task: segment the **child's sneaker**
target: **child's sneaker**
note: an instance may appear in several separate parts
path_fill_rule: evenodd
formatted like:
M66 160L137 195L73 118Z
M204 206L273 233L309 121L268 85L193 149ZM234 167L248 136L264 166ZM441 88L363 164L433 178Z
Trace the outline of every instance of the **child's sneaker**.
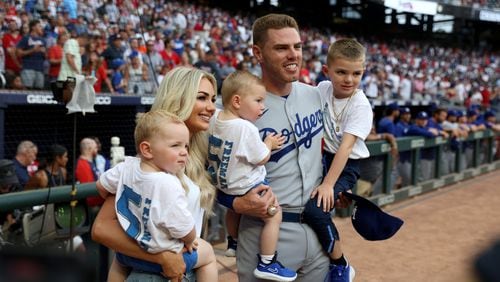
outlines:
M264 264L261 260L260 255L257 255L259 260L257 267L254 271L254 276L260 279L276 281L294 281L297 277L296 272L290 269L283 266L277 259L277 255L275 255L272 261L268 264Z
M355 274L355 271L353 267L348 264L345 266L341 265L337 265L331 264L330 267L329 271L326 278L325 277L325 282L352 282L354 278Z
M230 257L235 257L236 255L237 245L237 241L235 240L230 236L227 237L228 241L228 244L227 249L225 252L225 256Z

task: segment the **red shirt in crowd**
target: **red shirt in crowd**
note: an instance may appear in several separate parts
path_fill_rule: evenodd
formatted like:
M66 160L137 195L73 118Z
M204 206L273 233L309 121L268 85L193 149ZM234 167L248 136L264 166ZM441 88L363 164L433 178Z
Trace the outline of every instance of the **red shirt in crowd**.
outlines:
M20 40L21 40L22 36L19 34L16 36L11 35L13 34L7 33L3 36L2 43L3 47L5 51L5 69L14 71L15 73L19 73L21 69L21 66L16 65L11 55L7 52L7 48L14 47L14 49ZM18 59L18 60L20 64L20 60Z
M63 54L63 49L60 45L56 44L49 48L48 53L48 59L51 60L62 60ZM53 78L58 76L60 71L61 65L60 61L59 63L55 64L50 63L49 70L49 76Z

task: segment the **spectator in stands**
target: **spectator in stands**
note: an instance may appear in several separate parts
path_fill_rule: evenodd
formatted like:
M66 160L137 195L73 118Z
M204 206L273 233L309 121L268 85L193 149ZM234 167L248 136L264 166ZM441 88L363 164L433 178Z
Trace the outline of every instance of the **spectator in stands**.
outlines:
M44 32L39 20L32 20L29 24L30 33L22 38L17 45L17 56L22 59L22 63L21 78L24 86L25 86L29 89L43 89L45 80L44 77L44 64L46 56L46 43L43 36Z
M18 24L15 16L8 16L4 19L8 24L8 30L4 34L2 38L2 45L4 49L5 53L5 64L6 78L7 80L16 75L20 74L21 68L21 62L17 55L16 48L17 44L22 38Z
M18 179L19 179L19 183L23 189L29 180L30 176L29 174L28 167L30 165L37 159L37 155L38 149L36 145L31 141L25 140L20 142L17 148L15 157L13 160L16 174Z
M69 77L75 77L82 74L82 59L81 48L86 46L87 42L87 34L81 34L74 38L70 39L65 42L64 47L64 51L63 58L61 64L61 68L58 79L64 81Z
M144 63L143 55L139 48L139 39L136 37L134 37L130 39L130 44L129 42L128 47L124 52L124 59L128 60L130 63L129 57L134 51L137 52L137 57L138 57L140 62L143 63Z
M201 51L200 60L194 64L194 67L201 69L209 73L210 73L214 74L215 78L216 78L218 87L222 86L222 78L221 74L220 69L216 62L216 58L213 50L209 49L211 50L209 50L205 52Z
M63 48L65 43L69 38L69 33L66 31L62 31L58 36L56 44L52 46L48 49L47 58L49 62L49 81L53 81L57 80L61 69L61 65L63 58L64 53Z
M93 136L95 137L91 137L95 140L97 147L97 153L94 159L94 162L96 166L97 171L97 175L98 177L111 167L110 160L106 158L101 154L102 150L102 145L99 138L97 136Z
M122 46L122 39L120 34L117 34L113 35L109 38L110 44L104 51L101 55L105 58L107 64L111 64L112 61L116 59L123 59L124 49Z
M214 105L216 89L216 82L212 75L200 70L192 68L178 67L169 72L163 81L157 94L152 110L163 109L179 116L186 124L191 134L190 139L190 152L185 174L193 181L193 189L198 189L194 187L199 185L201 194L200 201L201 205L206 211L210 211L215 193L215 189L210 182L208 174L205 170L205 164L207 156L208 142L206 135L209 125L209 120L216 110ZM116 220L116 213L114 209L114 197L107 197L106 202L97 217L92 231L93 239L123 254L160 264L166 277L180 279L183 275L185 266L181 255L168 252L163 252L155 255L147 253L128 237ZM271 195L264 195L263 198L267 198ZM188 277L192 276L191 272Z
M412 96L412 83L410 79L410 76L408 72L407 72L403 75L399 88L399 98L403 100L404 101L410 101Z
M15 90L26 90L26 87L23 85L22 80L20 75L15 75L13 76L7 77L7 88Z
M145 89L151 89L151 86L146 85L152 82L148 78L148 71L147 66L140 61L138 55L139 55L137 51L133 51L129 57L131 63L127 64L124 71L124 78L128 86L127 93L133 95L137 95L141 96L145 94Z
M171 68L170 69L181 64L181 57L173 49L173 42L168 36L165 40L165 49L159 53L162 57L166 65L167 65Z
M77 19L77 14L78 4L76 0L63 0L63 6L64 12L66 12L68 14L69 20L73 21Z
M148 70L147 76L149 83L145 89L144 88L145 93L150 94L155 92L156 86L156 79L158 75L161 71L161 69L165 62L164 61L161 56L154 48L154 40L148 40L146 46L146 53L143 57Z
M127 89L127 81L124 79L123 74L126 65L123 59L119 58L113 60L110 64L112 71L111 79L112 87L117 94L125 94Z
M80 155L77 161L75 172L75 180L80 183L84 183L93 182L97 181L97 174L98 176L97 168L94 162L95 157L97 154L97 144L94 139L89 137L83 138L80 142ZM103 201L100 196L92 196L87 198L87 204L92 207L102 205Z
M49 147L46 158L41 161L38 171L30 178L25 188L26 189L34 189L51 187L62 186L67 184L67 172L66 167L68 160L68 153L67 149L63 145L55 144Z
M92 76L97 78L97 79L93 86L96 93L103 93L103 81L110 93L114 94L115 92L110 79L108 78L107 71L103 59L99 57L97 51L92 51L89 55L89 60L87 65L83 67L83 73L88 76Z

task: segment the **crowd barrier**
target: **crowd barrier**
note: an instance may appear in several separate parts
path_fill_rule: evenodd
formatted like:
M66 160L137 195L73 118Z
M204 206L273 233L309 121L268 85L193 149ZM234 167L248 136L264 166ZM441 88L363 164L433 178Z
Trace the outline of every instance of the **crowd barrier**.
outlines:
M444 146L449 144L448 140L441 137L434 138L412 137L397 138L399 152L412 151L412 185L396 189L392 188L389 180L393 161L390 152L391 146L385 141L370 141L366 143L372 157L383 156L384 160L382 193L370 197L377 205L382 206L401 201L420 194L495 170L500 169L500 160L494 160L494 140L499 135L490 130L471 133L464 141L471 142L473 150L472 166L460 169L459 161L461 157L461 151L457 152L455 171L445 175L441 175L440 159ZM46 189L42 189L5 194L0 196L0 212L37 205L52 203L68 202L74 199L79 200L91 196L97 195L95 183L75 184L76 194L72 195L72 185L68 185ZM419 150L435 147L437 150L435 178L418 183L416 174L419 166Z

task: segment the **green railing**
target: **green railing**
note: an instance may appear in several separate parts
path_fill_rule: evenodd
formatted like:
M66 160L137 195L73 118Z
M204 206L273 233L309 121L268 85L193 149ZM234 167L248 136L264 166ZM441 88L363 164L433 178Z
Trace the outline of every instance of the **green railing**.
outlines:
M383 175L383 182L382 193L371 197L371 200L380 206L400 201L416 195L420 194L476 176L493 170L500 169L500 160L494 161L494 141L497 135L492 130L485 130L472 133L462 142L469 142L473 151L472 158L472 165L468 168L461 168L462 150L455 151L455 163L453 172L445 175L443 175L441 167L444 147L450 145L449 139L441 138L405 137L397 139L398 147L399 152L411 151L411 185L395 190L391 188L390 181L392 164L393 160L391 154L389 154L391 147L386 141L377 141L367 142L371 157L384 156ZM436 148L435 167L434 178L420 182L417 181L417 172L419 169L419 161L420 151L426 148ZM482 164L480 161L480 156L482 152L484 155Z
M368 148L372 157L379 156L384 156L383 183L383 189L382 194L377 195L373 195L371 199L381 206L398 201L447 185L452 184L465 179L500 168L500 161L493 161L493 145L496 134L489 130L472 133L465 141L473 142L473 168L466 168L461 171L455 170L455 173L449 174L444 176L440 174L440 162L436 161L436 171L435 178L423 182L417 183L416 171L418 170L419 162L418 156L421 149L435 147L437 148L437 153L436 160L439 160L443 150L443 146L448 144L449 141L440 137L435 138L407 137L397 139L399 152L412 151L412 185L396 190L392 190L389 184L392 162L392 157L390 153L390 145L385 141L373 141L367 142ZM49 188L0 195L0 211L7 211L15 209L50 203L68 202L72 200L71 191L73 190L71 185ZM87 183L75 185L77 192L74 199L83 199L89 196L97 195L95 183ZM480 149L484 149L483 143L486 143L486 150L485 163L481 164L479 162ZM457 159L456 168L458 168L458 161L462 152L458 151L456 159Z

